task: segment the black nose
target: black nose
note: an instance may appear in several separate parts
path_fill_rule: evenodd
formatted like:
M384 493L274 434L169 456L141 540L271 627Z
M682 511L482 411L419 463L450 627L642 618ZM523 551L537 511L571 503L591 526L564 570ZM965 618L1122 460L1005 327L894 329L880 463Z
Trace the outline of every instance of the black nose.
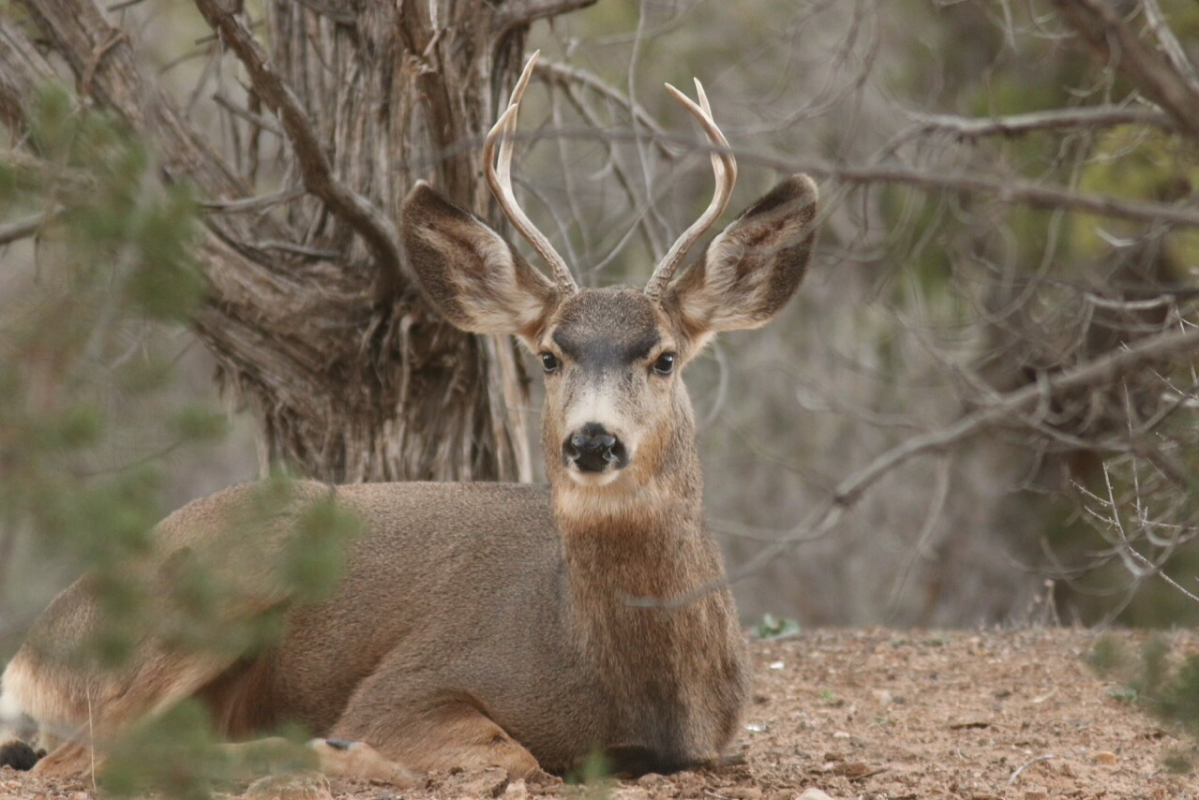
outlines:
M603 472L610 463L617 469L623 468L628 462L627 452L620 440L605 429L601 424L589 423L566 439L563 445L564 460L568 465L574 463L581 472Z

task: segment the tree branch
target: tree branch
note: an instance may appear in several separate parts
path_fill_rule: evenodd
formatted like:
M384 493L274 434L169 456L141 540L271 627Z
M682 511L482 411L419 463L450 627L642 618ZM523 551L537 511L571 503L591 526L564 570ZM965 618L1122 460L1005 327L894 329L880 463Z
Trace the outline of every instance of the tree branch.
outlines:
M329 162L305 112L291 90L266 64L266 57L248 29L235 15L241 2L230 3L223 0L194 0L201 13L245 67L257 95L279 118L294 151L305 188L323 201L330 211L344 219L361 236L376 259L378 267L392 278L401 272L399 237L395 225L367 200L342 185L334 178Z
M0 246L34 235L43 225L55 216L56 210L51 212L37 213L24 218L0 225Z
M850 184L892 183L908 185L927 191L952 191L993 196L1004 203L1022 203L1038 208L1075 210L1103 217L1150 223L1166 223L1187 227L1199 227L1199 210L1179 205L1123 199L1109 195L1089 194L1017 179L994 179L972 174L956 174L914 169L902 165L885 163L859 167L822 160L803 160L775 157L731 147L739 162L760 166L786 174L805 172L816 178L828 178ZM654 137L629 131L611 130L600 131L590 128L574 128L513 135L516 140L555 137L633 141L654 138L700 153L719 152L723 149L687 136L670 134Z
M976 118L914 112L908 112L917 124L914 133L946 131L965 139L971 139L994 135L1015 136L1041 131L1133 124L1153 125L1168 130L1176 130L1177 124L1171 116L1158 110L1149 108L1100 106L1069 109L1057 109L1000 117Z
M533 73L548 83L557 84L569 88L573 83L593 91L626 110L642 125L654 134L656 144L662 154L668 159L673 160L678 155L664 145L665 132L655 119L641 105L588 71L553 62L539 61Z
M33 97L39 83L52 78L54 74L53 68L27 38L9 19L0 17L0 123L16 131L24 125L25 106Z
M759 552L739 568L729 571L725 579L673 598L628 598L629 604L671 608L687 604L708 592L747 577L799 542L816 539L830 531L869 488L897 467L919 455L946 451L951 447L1043 404L1054 396L1091 387L1109 385L1145 363L1199 354L1199 327L1179 332L1173 331L1146 338L1126 347L1030 384L1016 391L997 396L944 429L911 438L883 453L866 466L839 482L829 497L789 534Z
M1061 16L1097 54L1109 61L1113 67L1133 81L1144 95L1162 107L1191 135L1199 135L1199 88L1178 71L1167 56L1143 43L1118 12L1104 0L1051 0Z
M1199 82L1199 78L1196 74L1194 67L1188 59L1183 47L1168 24L1157 0L1141 0L1149 27L1157 38L1171 63L1173 67L1193 85Z
M598 0L513 0L504 4L498 11L497 19L500 29L504 31L516 26L527 25L538 19L554 17L584 8L594 4Z
M156 86L143 79L128 39L107 23L95 4L86 0L20 0L21 4L56 51L67 63L81 85L86 77L91 96L99 103L125 119L132 127L151 139L162 159L164 171L175 180L189 178L209 197L238 198L251 193L225 160L217 154L180 114L169 98ZM34 72L24 80L44 80L56 77L31 62L19 63L0 56L0 65L5 73ZM33 49L24 33L11 29L4 32L6 38L29 50ZM270 220L256 224L270 226L269 235L285 239L288 232L281 226ZM225 233L236 238L253 239L245 228L235 227ZM5 88L0 80L0 95Z
M992 195L1005 203L1023 203L1036 207L1053 209L1062 208L1085 212L1105 217L1152 223L1170 223L1190 227L1199 227L1199 210L1166 204L1122 199L1105 195L1084 194L1060 188L1036 184L1028 181L1002 180L964 174L945 174L887 166L855 167L819 162L803 164L789 163L786 168L780 163L779 168L802 169L817 177L830 177L845 183L864 184L879 182L901 183L928 190L958 191Z

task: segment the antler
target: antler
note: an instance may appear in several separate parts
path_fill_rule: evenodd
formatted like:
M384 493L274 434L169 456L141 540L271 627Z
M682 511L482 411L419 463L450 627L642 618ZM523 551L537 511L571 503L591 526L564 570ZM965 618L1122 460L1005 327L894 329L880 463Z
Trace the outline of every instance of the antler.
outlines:
M577 292L578 287L565 261L554 249L547 238L539 231L521 208L516 199L511 182L511 168L518 111L524 93L531 78L539 54L538 50L531 55L512 93L508 107L493 126L485 141L484 154L486 165L485 175L491 189L511 223L527 240L551 269L559 292L565 297ZM498 143L499 147L498 160L495 151Z
M714 196L709 206L696 222L681 235L655 269L644 291L653 300L657 300L690 249L724 211L730 199L737 176L737 166L727 141L713 120L709 103L700 81L695 79L699 105L673 86L666 83L666 88L691 112L702 126L712 146L717 149L710 154L716 185Z

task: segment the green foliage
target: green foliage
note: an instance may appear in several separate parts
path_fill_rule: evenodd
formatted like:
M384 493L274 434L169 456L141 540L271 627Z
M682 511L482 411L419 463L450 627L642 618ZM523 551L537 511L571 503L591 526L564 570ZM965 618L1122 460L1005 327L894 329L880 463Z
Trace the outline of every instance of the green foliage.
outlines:
M211 723L199 702L183 702L158 717L142 722L119 739L109 753L101 779L103 788L116 797L134 797L154 789L185 800L201 800L209 796L213 778L224 771L224 760L211 733Z
M1106 677L1117 674L1125 669L1127 665L1127 652L1122 641L1114 636L1104 635L1097 639L1090 652L1084 656L1084 660L1100 675Z
M39 159L0 160L0 219L45 212L36 247L23 250L35 270L25 290L0 296L0 553L9 552L17 537L30 540L47 555L86 567L86 576L72 591L86 594L96 606L95 622L77 641L31 639L47 658L124 678L145 656L228 664L281 640L285 608L294 603L318 601L333 592L344 569L346 548L361 526L325 494L280 477L244 491L244 502L236 511L214 510L203 529L160 521L166 512L164 454L217 442L228 430L223 414L197 404L174 405L166 396L173 379L172 360L154 342L194 314L204 300L203 279L194 255L199 229L196 205L187 186L160 184L153 156L145 145L104 114L81 110L63 89L49 86L32 98L28 138ZM105 751L104 788L117 797L153 791L180 798L207 797L214 783L243 773L246 760L286 767L304 762L288 742L236 751L217 747L211 722L200 704L188 702L154 715L115 740L98 743ZM11 602L10 564L0 561L0 617ZM0 660L15 643L0 642Z
M790 618L778 618L767 612L754 629L754 635L759 639L766 640L788 638L798 636L801 632L801 627L798 621Z
M610 797L615 784L613 777L612 765L608 757L601 750L593 750L576 769L566 775L567 784L584 784L586 788L584 796L587 800L606 800Z
M1115 636L1108 635L1098 638L1084 659L1100 676L1119 683L1108 690L1108 695L1115 700L1138 705L1164 723L1174 725L1199 739L1199 654L1182 655L1173 651L1168 641L1160 636L1152 637L1141 646L1139 656L1130 653L1126 641ZM1189 770L1189 762L1183 771Z
M315 766L314 753L303 745L302 731L289 731L284 735L239 745L234 748L222 746L214 732L211 719L202 705L195 700L183 702L162 714L143 721L116 741L108 751L100 782L105 792L115 797L138 797L153 792L184 800L205 800L214 789L233 782L241 782L264 773L310 769Z

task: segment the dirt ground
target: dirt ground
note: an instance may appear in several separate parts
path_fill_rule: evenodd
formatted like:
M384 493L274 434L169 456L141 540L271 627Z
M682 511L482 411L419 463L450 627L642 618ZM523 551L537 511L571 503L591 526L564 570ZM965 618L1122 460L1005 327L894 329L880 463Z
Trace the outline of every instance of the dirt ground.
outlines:
M756 670L754 694L738 743L746 764L717 770L645 777L586 789L566 785L551 777L513 782L497 771L432 776L424 787L401 792L385 786L334 780L327 786L334 797L358 800L417 800L464 797L659 800L670 798L790 800L794 798L879 799L1046 800L1050 798L1166 800L1199 800L1199 773L1178 772L1187 762L1199 769L1199 748L1182 733L1165 728L1121 695L1121 685L1100 679L1084 661L1098 635L1089 631L1050 629L996 632L903 632L874 629L862 631L815 631L787 641L753 643ZM94 797L89 783L48 783L6 769L0 771L0 798L58 797L79 800ZM1199 652L1199 633L1171 633L1170 638L1180 652ZM328 798L321 779L301 794L313 800ZM1135 647L1144 637L1116 634Z

